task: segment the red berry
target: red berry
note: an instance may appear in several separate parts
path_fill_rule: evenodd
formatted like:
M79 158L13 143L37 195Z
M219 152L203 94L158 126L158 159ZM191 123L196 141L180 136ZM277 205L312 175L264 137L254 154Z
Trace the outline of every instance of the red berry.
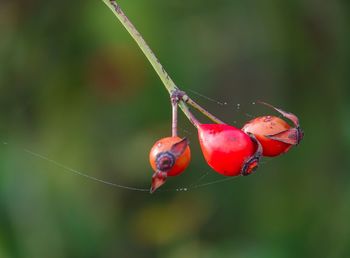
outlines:
M200 124L198 127L198 134L201 148L205 159L211 168L217 172L226 176L230 176L245 175L249 174L257 167L260 156L255 154L255 144L249 136L241 130L232 126L224 124Z
M265 103L261 103L273 108L284 116L292 121L296 127L292 128L287 122L280 118L275 116L266 116L258 117L246 123L242 129L244 132L253 134L262 146L263 150L263 156L274 157L286 152L293 146L299 144L303 137L303 133L299 125L299 120L294 114L286 112L282 110Z
M278 117L274 116L261 116L263 117L258 117L252 120L245 124L242 130L248 133L248 132L254 134L257 139L261 144L263 148L263 156L273 157L285 152L291 147L291 145L278 140L274 140L268 137L268 135L272 135L288 130L291 126L283 120Z
M168 176L176 176L182 173L188 166L191 158L191 154L187 139L185 138L182 139L176 136L170 137L163 138L157 141L153 146L150 152L149 156L149 160L152 168L155 172L152 178L152 183L151 192L153 192L163 184L164 184Z

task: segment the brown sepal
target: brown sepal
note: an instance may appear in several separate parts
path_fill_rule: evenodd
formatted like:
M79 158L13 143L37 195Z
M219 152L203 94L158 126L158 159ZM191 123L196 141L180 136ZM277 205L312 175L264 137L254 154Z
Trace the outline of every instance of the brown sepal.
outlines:
M279 108L277 108L272 105L265 102L262 102L260 101L258 102L269 107L275 110L281 114L285 117L292 121L295 126L298 127L300 126L298 117L292 113L288 112L285 111Z
M150 191L150 193L153 193L166 182L167 177L167 173L158 171L154 173L152 177L152 181Z
M284 110L277 108L270 104L263 102L260 101L258 102L269 107L275 110L281 114L288 119L292 121L296 128L292 128L273 135L266 135L268 138L282 142L293 145L296 145L300 143L300 142L303 138L304 134L300 126L299 120L297 116L292 113L284 111Z
M262 156L263 150L262 146L260 143L253 134L249 133L248 134L253 142L257 145L257 148L254 154L250 158L246 160L242 168L241 173L242 176L246 176L252 174L258 168L260 160Z
M183 153L186 149L189 144L189 142L187 138L185 137L178 142L172 145L170 152L177 158L178 157L183 154Z
M273 135L266 135L266 137L270 139L275 140L288 144L295 145L299 144L303 136L303 133L300 128L292 128L290 129L289 129Z

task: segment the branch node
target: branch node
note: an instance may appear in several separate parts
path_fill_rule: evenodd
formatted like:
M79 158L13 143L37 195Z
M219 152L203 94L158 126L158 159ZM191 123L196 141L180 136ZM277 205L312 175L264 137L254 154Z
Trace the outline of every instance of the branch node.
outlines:
M172 92L170 97L173 104L178 104L181 100L185 102L185 97L186 97L188 101L188 97L185 92L178 89L176 89L173 91Z

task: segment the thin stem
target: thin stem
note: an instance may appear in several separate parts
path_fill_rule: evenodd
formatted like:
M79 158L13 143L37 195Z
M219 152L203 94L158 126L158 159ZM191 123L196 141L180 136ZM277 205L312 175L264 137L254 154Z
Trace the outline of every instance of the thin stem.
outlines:
M178 104L180 108L181 108L183 112L192 124L193 124L197 129L200 124L201 124L190 111L188 107L184 101L182 99Z
M164 85L170 94L178 88L165 70L155 55L141 35L135 27L127 17L121 9L119 5L115 0L102 0L111 10L114 14L119 20L129 33L136 42L153 67L156 72L162 81Z
M173 137L177 136L177 132L178 116L178 102L174 99L172 97L171 101L172 109L172 135Z
M155 55L141 35L125 14L121 9L120 5L114 0L102 0L111 10L114 14L119 20L129 33L136 42L153 67L156 72L160 78L170 95L179 90L179 89L175 84L163 67ZM183 99L176 102L193 125L197 127L200 123L198 121L189 110L186 104L187 103L202 113L210 119L215 122L220 124L224 124L224 122L217 118L185 95ZM177 113L175 117L177 121ZM174 127L173 129L173 135L174 133Z
M202 107L190 98L189 97L186 99L186 103L187 103L192 106L192 107L196 109L206 116L214 122L220 124L225 124L225 122L224 122L215 116L213 115L208 111Z

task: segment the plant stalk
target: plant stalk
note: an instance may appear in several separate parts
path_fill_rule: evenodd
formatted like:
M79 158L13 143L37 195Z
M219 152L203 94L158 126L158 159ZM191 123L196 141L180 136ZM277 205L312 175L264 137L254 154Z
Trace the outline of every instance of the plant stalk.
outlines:
M171 100L172 110L172 135L173 137L177 136L177 132L178 118L178 104L176 100L172 98Z
M102 0L109 8L114 14L122 24L131 36L136 42L160 78L171 97L174 92L179 91L179 88L175 84L163 67L154 53L151 49L138 31L125 14L122 10L119 4L114 0ZM205 115L210 119L217 123L224 123L192 100L187 97L186 100L182 99L177 102L179 106L183 112L194 126L197 127L199 123L198 121L189 110L186 104L187 103Z
M141 35L135 27L122 10L119 4L114 0L102 0L111 10L118 19L136 42L144 54L151 64L163 83L166 88L170 94L178 88L165 70L155 55Z
M208 111L197 103L190 98L188 97L187 101L185 102L188 104L199 111L200 112L206 116L214 122L220 124L225 124L225 122L224 122L218 118L213 115Z

